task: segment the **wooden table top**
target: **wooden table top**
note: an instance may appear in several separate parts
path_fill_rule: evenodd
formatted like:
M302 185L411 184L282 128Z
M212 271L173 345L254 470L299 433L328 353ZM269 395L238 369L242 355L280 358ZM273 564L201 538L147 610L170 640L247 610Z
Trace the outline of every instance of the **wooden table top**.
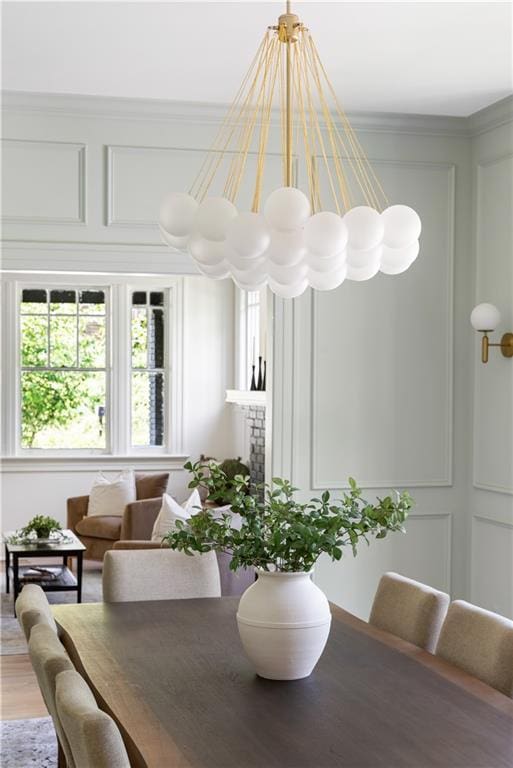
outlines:
M513 761L513 701L439 659L391 635L375 629L333 605L332 628L324 654L310 678L285 683L257 678L241 647L235 620L238 598L209 599L53 606L54 615L62 631L62 639L78 669L85 675L102 705L118 722L134 768L394 768L511 768Z

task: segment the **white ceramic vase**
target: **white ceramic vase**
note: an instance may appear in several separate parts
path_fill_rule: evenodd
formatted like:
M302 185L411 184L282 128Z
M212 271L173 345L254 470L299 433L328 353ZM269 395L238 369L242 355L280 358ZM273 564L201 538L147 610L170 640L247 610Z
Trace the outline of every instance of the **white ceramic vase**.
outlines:
M257 580L242 594L237 615L238 628L244 649L260 677L278 680L293 680L310 676L323 651L329 634L331 619L329 604L323 592L313 583L310 572L268 572L259 570Z

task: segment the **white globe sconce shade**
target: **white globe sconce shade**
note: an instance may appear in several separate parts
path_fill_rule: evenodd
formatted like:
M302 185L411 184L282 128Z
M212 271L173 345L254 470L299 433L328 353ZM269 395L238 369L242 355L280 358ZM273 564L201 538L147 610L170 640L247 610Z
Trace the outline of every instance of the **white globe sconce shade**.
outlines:
M481 303L474 308L470 317L471 324L476 331L483 333L481 358L483 363L487 363L489 358L489 347L499 347L504 357L509 358L513 358L513 332L508 332L502 335L500 343L491 343L488 337L488 333L494 331L499 324L501 318L499 310L493 305L489 303Z
M501 319L499 310L493 305L489 303L481 303L475 307L472 311L470 318L471 323L475 330L483 332L489 332L494 331L500 322Z

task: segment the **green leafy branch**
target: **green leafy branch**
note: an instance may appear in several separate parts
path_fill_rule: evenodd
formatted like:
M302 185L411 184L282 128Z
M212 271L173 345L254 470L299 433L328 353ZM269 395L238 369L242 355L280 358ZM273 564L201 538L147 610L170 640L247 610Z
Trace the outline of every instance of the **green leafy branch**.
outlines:
M306 503L297 502L294 495L297 490L286 480L274 477L271 485L265 485L263 499L257 494L248 492L248 478L238 475L232 480L231 495L231 511L240 515L242 522L240 528L234 527L231 514L216 515L215 509L201 509L186 522L178 521L175 527L163 539L171 547L190 555L196 552L220 551L231 554L231 569L254 566L265 570L294 571L310 571L321 554L326 553L334 560L341 560L345 546L350 548L355 556L359 540L383 539L390 531L404 531L403 524L414 502L407 491L380 499L374 504L365 501L354 479L349 478L349 491L338 500L334 500L328 491ZM185 468L193 473L192 487L205 481L206 465L188 463Z

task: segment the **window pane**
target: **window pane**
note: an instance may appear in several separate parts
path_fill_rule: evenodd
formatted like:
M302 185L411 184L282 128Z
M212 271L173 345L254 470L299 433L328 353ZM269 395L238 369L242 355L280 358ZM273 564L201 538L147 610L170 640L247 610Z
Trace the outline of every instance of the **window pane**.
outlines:
M22 298L20 308L21 313L38 314L47 314L48 307L47 306L47 294L46 290L38 289L26 289L22 291Z
M95 315L100 314L100 315L105 314L105 295L103 291L94 291L90 290L88 291L81 291L79 294L79 310L80 314L91 314Z
M164 296L163 292L151 292L150 295L150 305L153 306L162 307L164 304Z
M65 290L59 289L59 290L50 290L50 312L53 314L76 314L76 291L72 290Z
M81 317L79 320L79 367L100 368L105 367L105 318L96 317Z
M22 366L30 366L39 367L48 365L48 349L47 320L47 316L27 316L21 318L21 362Z
M23 372L21 385L22 399L22 448L64 449L91 448L105 449L106 445L105 426L105 417L100 424L99 410L105 409L106 395L106 377L104 373L51 372Z
M132 446L162 446L164 439L164 377L162 373L152 373L134 372L132 376Z
M50 318L50 363L51 367L73 367L77 366L76 352L77 326L75 317L61 317L57 316Z
M146 292L134 292L132 295L132 304L135 305L146 305L147 301L147 296Z
M148 343L147 313L146 309L138 309L132 308L132 368L146 368L148 364L147 348Z
M164 368L164 314L162 309L152 309L150 311L150 323L148 345L148 366L151 368Z

